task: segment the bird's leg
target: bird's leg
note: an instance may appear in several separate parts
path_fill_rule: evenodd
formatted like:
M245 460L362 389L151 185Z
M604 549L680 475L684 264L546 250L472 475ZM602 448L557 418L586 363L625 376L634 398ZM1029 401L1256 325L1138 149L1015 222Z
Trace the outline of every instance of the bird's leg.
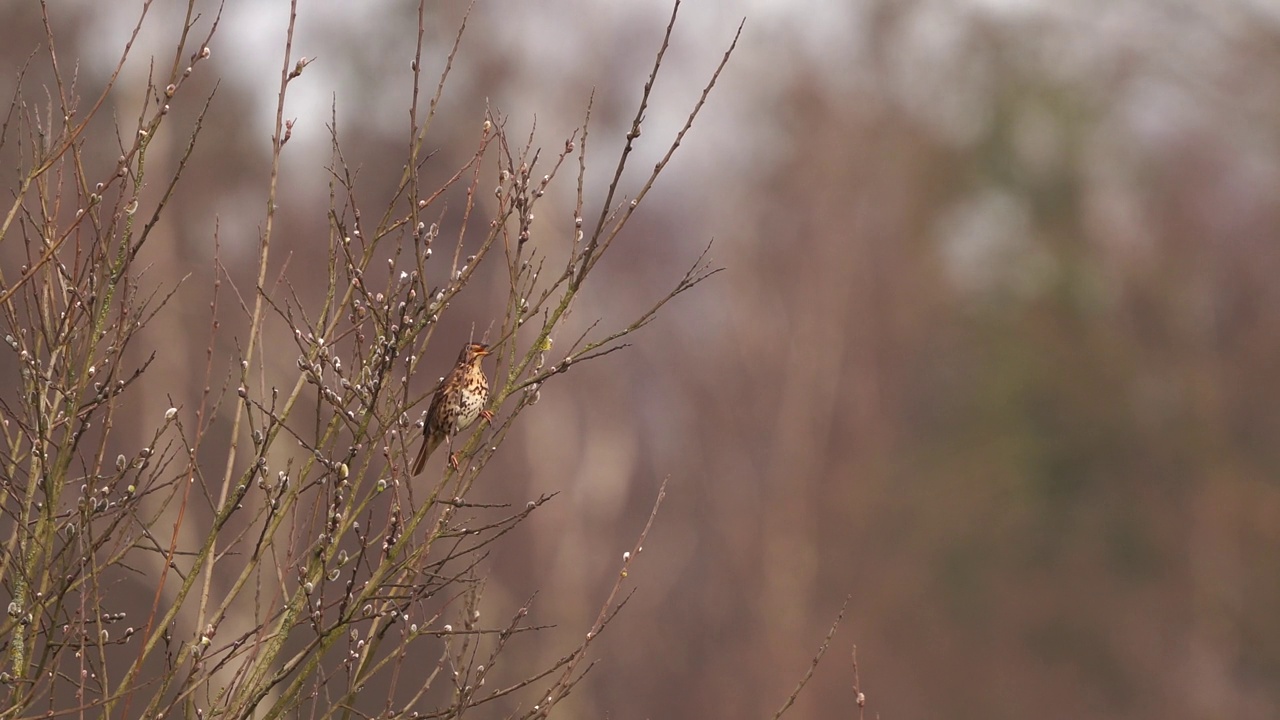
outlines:
M449 467L456 471L460 471L460 465L456 454L452 448L452 444L453 436L449 435L446 440L449 460Z
M493 423L494 413L486 409L485 410L481 410L480 414L486 421L491 427Z

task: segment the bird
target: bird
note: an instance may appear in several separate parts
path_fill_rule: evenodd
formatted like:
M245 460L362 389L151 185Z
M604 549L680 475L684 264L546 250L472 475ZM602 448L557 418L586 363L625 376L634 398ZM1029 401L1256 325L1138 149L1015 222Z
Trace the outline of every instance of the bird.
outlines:
M434 394L423 425L424 438L413 468L413 476L420 474L428 458L442 443L449 442L481 416L491 421L493 415L483 408L489 397L489 386L481 362L491 352L487 345L480 343L469 343L463 346L455 365ZM450 452L450 465L457 469L457 458Z

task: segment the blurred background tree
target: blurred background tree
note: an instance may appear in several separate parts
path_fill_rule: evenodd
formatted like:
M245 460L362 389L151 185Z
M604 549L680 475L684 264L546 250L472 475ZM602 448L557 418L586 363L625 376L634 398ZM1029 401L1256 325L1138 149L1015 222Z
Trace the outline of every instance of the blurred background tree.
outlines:
M651 165L743 15L748 29L722 87L631 230L641 233L601 266L610 293L585 292L574 307L579 325L630 318L711 235L724 273L651 328L637 347L579 371L575 384L547 391L493 463L501 483L477 487L472 499L517 503L546 491L564 494L522 528L529 541L492 556L486 604L507 615L535 589L550 621L575 622L596 608L663 475L672 477L666 506L648 545L640 592L618 622L607 659L567 703L581 717L756 717L788 694L845 595L852 595L847 622L793 717L844 717L853 711L848 645L858 643L863 689L884 718L1276 718L1280 709L1280 287L1280 69L1280 9L1257 0L1058 3L1032 0L691 3L675 39L659 106L636 152ZM556 138L581 121L579 99L595 88L597 137L621 142L667 2L478 3L452 86L438 109L435 173L461 164L488 103ZM412 6L402 3L327 1L309 9L294 47L316 61L293 95L297 123L285 162L279 220L292 275L303 273L326 229L329 106L335 105L365 186L381 192L398 181L407 118L396 101L410 74ZM148 260L179 275L208 266L217 221L229 273L252 287L258 200L265 177L274 89L256 80L275 63L286 3L230 1L212 58L222 82L207 121L206 170L187 184ZM118 3L60 2L83 85L95 84L129 28ZM0 58L17 69L41 34L33 2L0 8ZM168 393L200 392L196 361L170 353L156 359ZM430 22L431 63L441 63L465 6L442 2ZM497 316L506 283L496 271L460 302L474 304L453 316ZM207 322L207 285L190 284L181 300L193 322ZM544 663L565 648L523 647L508 662ZM548 211L534 225L561 237L573 218ZM172 314L151 332L181 332L182 315ZM157 393L152 415L172 401Z

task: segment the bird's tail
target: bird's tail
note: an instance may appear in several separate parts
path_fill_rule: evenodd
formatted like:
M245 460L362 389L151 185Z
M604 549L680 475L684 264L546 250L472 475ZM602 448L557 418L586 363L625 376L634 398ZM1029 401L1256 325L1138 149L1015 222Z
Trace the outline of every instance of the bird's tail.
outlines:
M427 434L424 439L414 464L412 475L416 476L421 473L429 456L440 446L444 440L444 435Z

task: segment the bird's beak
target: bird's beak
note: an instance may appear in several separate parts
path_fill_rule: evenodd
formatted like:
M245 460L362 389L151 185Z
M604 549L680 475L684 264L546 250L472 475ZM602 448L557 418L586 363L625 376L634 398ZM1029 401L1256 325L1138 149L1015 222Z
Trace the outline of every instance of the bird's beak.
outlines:
M488 349L484 349L476 351L476 355L481 357L485 356L490 355L492 351Z

